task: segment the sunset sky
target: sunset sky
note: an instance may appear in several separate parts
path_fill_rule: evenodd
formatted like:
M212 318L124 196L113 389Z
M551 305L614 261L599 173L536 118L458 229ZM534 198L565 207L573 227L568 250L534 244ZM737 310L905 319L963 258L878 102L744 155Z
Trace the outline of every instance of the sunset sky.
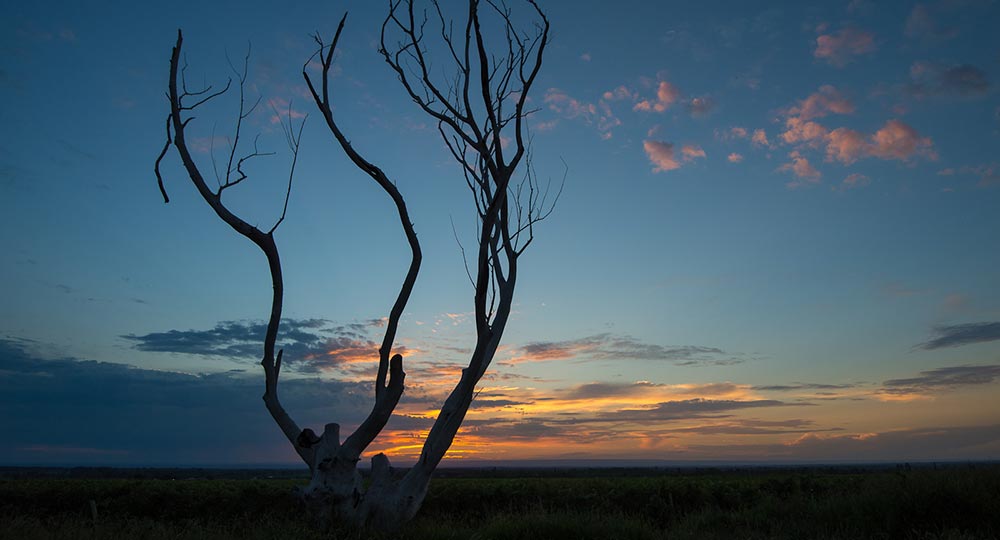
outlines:
M530 99L534 165L540 178L566 182L561 198L521 261L513 318L449 458L492 462L549 459L777 462L1000 459L1000 36L1000 3L994 0L775 2L538 1L551 20L551 42ZM395 464L411 460L474 344L473 297L455 234L467 248L475 242L475 210L463 179L431 120L414 105L376 50L386 2L295 2L290 8L253 0L236 2L23 2L5 6L0 28L0 229L4 231L0 270L0 464L223 465L295 464L298 459L262 406L264 375L258 364L271 291L266 262L257 248L219 221L196 192L172 149L163 162L169 205L159 195L152 166L166 138L168 61L178 28L183 28L190 86L223 85L251 46L247 94L263 100L244 128L270 156L252 161L247 182L226 192L227 202L247 221L266 229L279 217L290 159L277 114L306 122L287 217L276 235L286 278L282 402L302 427L339 421L347 432L370 410L377 344L410 257L389 198L346 159L311 102L301 76L317 31L329 41L344 10L350 10L332 79L335 114L353 145L398 183L425 251L421 274L400 326L397 346L406 358L407 388L396 414L368 452L386 451ZM200 110L188 128L191 147L204 171L225 160L239 102L233 91ZM431 70L446 78L452 66L439 55Z

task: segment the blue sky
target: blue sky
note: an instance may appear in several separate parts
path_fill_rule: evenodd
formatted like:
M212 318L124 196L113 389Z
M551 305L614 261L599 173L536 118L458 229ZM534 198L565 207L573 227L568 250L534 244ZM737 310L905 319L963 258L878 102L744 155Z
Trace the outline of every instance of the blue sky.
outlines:
M999 5L994 1L855 2L749 3L545 2L553 39L531 96L535 167L542 178L567 179L559 204L522 261L513 321L453 456L480 459L564 457L679 459L960 459L1000 457L1000 286L1000 93ZM254 161L251 178L228 199L247 220L265 227L279 216L289 158L271 107L308 116L287 219L277 233L286 278L284 345L302 354L282 383L300 424L354 423L370 398L364 390L380 331L409 259L385 194L344 158L305 93L300 70L314 49L313 32L330 37L344 10L350 11L333 78L335 112L352 143L393 178L406 198L424 249L424 266L401 327L400 342L410 350L407 399L378 447L407 457L473 339L471 291L452 230L469 246L475 215L458 167L451 161L433 123L414 106L375 50L385 5L359 2L301 3L278 12L265 3L182 3L168 13L137 3L45 3L7 7L0 35L0 215L7 248L0 254L0 385L1 460L14 463L291 462L293 457L258 401L264 384L254 352L257 324L267 316L270 292L266 266L257 249L225 227L200 200L172 152L164 166L170 205L160 199L151 167L165 139L167 67L177 28L183 28L190 82L222 85L251 42L249 94L264 98L249 127L275 156ZM224 150L237 106L230 93L198 113L191 146L205 168ZM211 429L223 426L242 451L219 459ZM121 437L121 426L164 427L170 436Z

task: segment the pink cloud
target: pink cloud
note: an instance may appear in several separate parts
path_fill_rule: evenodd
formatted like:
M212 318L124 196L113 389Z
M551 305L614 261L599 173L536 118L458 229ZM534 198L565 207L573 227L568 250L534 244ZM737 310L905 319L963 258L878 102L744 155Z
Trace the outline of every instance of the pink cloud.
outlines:
M689 161L698 158L705 158L706 154L700 146L691 144L683 145L681 150L685 161Z
M733 137L740 138L746 138L748 135L746 128L740 127L730 127L730 133Z
M689 144L681 145L679 160L675 148L675 144L663 141L647 140L643 142L643 147L649 159L655 166L653 172L664 172L680 168L684 164L690 162L695 159L707 157L704 151L699 145Z
M649 159L655 166L653 170L654 173L668 171L677 169L681 167L681 163L675 158L674 145L667 142L651 140L647 140L643 142L643 147Z
M816 39L816 48L814 52L814 57L825 60L836 67L842 67L851 61L852 57L872 52L876 49L873 34L868 32L851 28L845 28L834 34L821 34Z
M843 190L865 186L870 183L870 179L865 175L858 173L852 173L845 178L841 184L840 189Z
M580 55L580 59L586 62L590 62L592 58L590 53L588 52L589 53L584 53Z
M614 89L604 92L602 96L605 101L628 100L634 99L635 94L624 85L621 85Z
M865 139L865 135L858 131L847 128L838 128L829 133L826 138L826 156L827 161L831 161L836 160L846 165L853 163L870 152L870 146Z
M666 81L661 81L658 86L656 99L655 101L647 100L643 100L636 103L633 109L639 111L650 112L648 111L664 112L674 104L680 97L680 91L673 85Z
M562 116L571 119L582 117L588 119L597 113L595 104L586 103L573 98L565 92L556 88L550 88L546 93L544 100L551 110Z
M870 151L870 155L883 159L896 159L905 161L915 156L923 156L933 160L937 160L937 154L933 147L933 141L928 137L921 137L914 128L898 120L893 119L889 121L872 136L872 145Z
M771 146L769 141L765 129L755 129L752 136L752 141L755 145L764 146Z
M574 98L562 90L555 88L550 88L546 93L544 101L553 112L567 119L578 119L590 125L596 125L602 139L611 139L613 129L623 123L615 115L606 101L600 100L597 104L585 102Z
M825 127L815 122L809 121L805 121L798 117L791 117L786 120L786 130L779 135L786 144L797 144L804 143L816 147L820 146L826 138L828 131Z
M792 161L779 167L778 171L791 171L799 180L790 182L786 185L791 188L798 187L807 183L818 183L821 177L821 173L811 165L809 161L796 150L788 154Z
M738 163L742 162L744 158L742 154L736 153L732 153L727 156L727 160L731 163Z
M781 112L788 117L794 116L806 120L823 117L829 114L850 114L855 111L855 107L851 101L831 85L823 85L817 91L795 105L788 108Z

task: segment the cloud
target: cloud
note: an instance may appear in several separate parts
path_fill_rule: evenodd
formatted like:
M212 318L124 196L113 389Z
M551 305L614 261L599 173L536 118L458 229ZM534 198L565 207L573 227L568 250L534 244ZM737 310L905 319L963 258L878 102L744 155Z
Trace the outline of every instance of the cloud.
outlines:
M688 163L696 159L705 157L705 152L700 146L691 144L686 144L681 147L679 159L675 154L675 145L669 142L652 140L644 140L643 147L648 159L654 164L653 173L664 172L680 168L684 164Z
M657 90L657 94L655 100L641 100L634 105L633 110L638 111L651 112L649 111L663 112L669 109L672 105L678 101L681 95L679 90L672 84L666 81L660 81Z
M580 60L581 60L585 62L589 62L592 60L592 56L588 51L580 55Z
M870 178L864 174L856 173L850 173L842 182L840 188L842 190L850 189L870 185Z
M765 129L755 129L752 136L752 143L755 145L768 147L770 145Z
M795 383L780 385L763 385L750 387L752 390L765 391L789 391L812 390L837 390L854 388L857 385L849 384L835 384L813 383L799 383Z
M635 94L630 89L623 85L621 85L614 89L607 91L602 94L602 98L607 101L630 100L635 99Z
M793 172L798 178L817 180L821 175L803 153L806 147L824 151L826 161L850 165L862 158L876 157L881 159L907 161L919 156L936 161L937 155L931 138L922 136L914 128L899 120L889 120L872 135L844 127L831 130L814 120L833 114L843 115L855 112L855 105L833 86L823 85L818 91L782 110L780 114L785 117L785 130L778 135L783 143L798 146L790 155L792 162L782 166L779 170ZM799 186L802 182L792 182L792 187ZM766 142L766 135L761 132L761 139ZM757 141L756 131L753 140Z
M284 350L283 359L286 365L293 365L302 370L309 371L358 362L374 361L378 356L378 345L368 337L368 332L385 324L383 320L377 319L343 325L335 325L323 319L283 319L279 330L277 347ZM261 357L266 325L264 321L225 321L208 330L172 330L141 335L128 334L121 337L134 343L136 349L142 351L225 357L236 360L258 361ZM399 347L399 351L406 356L406 347Z
M622 124L621 120L615 115L606 101L600 99L596 104L582 101L572 97L567 93L557 88L549 88L544 99L550 110L566 119L582 121L586 124L595 126L603 139L610 139L614 128Z
M798 187L805 184L803 182L814 183L818 183L821 177L821 173L811 165L809 161L796 150L789 153L789 157L792 161L781 166L778 170L785 172L791 171L794 175L802 181L792 181L786 185L791 188Z
M912 9L905 22L904 33L908 38L921 39L927 41L937 41L950 39L958 35L958 31L953 28L943 28L939 22L924 4L918 3Z
M714 100L708 96L704 96L700 97L693 97L687 104L687 110L694 116L704 116L713 110L715 106Z
M853 163L870 152L870 146L864 134L858 131L847 128L837 128L827 134L825 138L826 148L826 161L838 161L845 165Z
M823 85L815 92L804 99L799 101L794 105L782 111L783 116L796 117L802 120L808 120L834 114L844 115L853 113L855 109L854 104L836 88L830 85Z
M933 141L928 137L922 137L915 129L899 120L894 119L889 121L872 136L872 145L869 151L870 155L886 160L893 159L905 161L915 156L923 156L935 161L938 157L933 147Z
M825 142L828 132L827 128L813 121L805 121L798 117L791 117L786 120L786 130L780 135L783 141L788 144L808 144L814 147L819 147Z
M821 34L816 39L816 47L814 51L814 57L824 60L836 67L842 67L851 61L854 57L873 52L876 48L874 37L871 33L853 28L845 28L834 34Z
M643 141L643 147L649 159L655 166L652 172L664 172L677 169L681 167L681 163L675 157L674 148L674 144L669 142L650 140Z
M1000 380L1000 363L991 365L967 365L939 368L920 372L919 376L910 378L885 380L881 392L889 394L922 394L940 390L951 390L964 386L990 384Z
M955 325L938 326L934 328L936 337L920 345L919 348L930 350L1000 340L1000 322L980 322Z
M499 363L504 366L528 362L538 362L573 359L582 360L625 360L623 359L666 361L679 365L728 365L742 362L746 359L741 354L731 354L715 347L689 345L673 346L645 343L629 336L621 336L605 333L572 340L553 342L534 342L515 349L512 358Z
M731 153L727 156L727 160L731 163L739 163L743 161L744 157L742 154L737 153L733 152L735 153Z
M171 465L263 463L291 463L299 461L260 401L265 381L262 371L193 374L135 368L127 365L72 358L43 359L30 351L32 343L0 338L0 410L9 412L0 416L0 461L7 463L60 464ZM288 377L279 384L284 405L302 426L320 426L334 420L351 430L363 420L373 399L370 384Z
M697 398L695 399L670 401L658 403L654 407L639 409L624 409L612 412L600 413L594 417L582 420L588 422L656 422L706 418L717 418L723 413L746 409L793 406L806 406L811 404L805 403L787 403L776 400L717 400ZM580 422L578 418L573 422Z
M698 145L688 144L683 145L681 150L682 156L686 162L698 158L705 158L706 155L703 149Z
M915 62L910 69L910 80L904 87L907 94L919 98L935 96L946 96L977 97L986 95L990 89L990 84L985 72L974 66L967 64L948 66L926 62Z

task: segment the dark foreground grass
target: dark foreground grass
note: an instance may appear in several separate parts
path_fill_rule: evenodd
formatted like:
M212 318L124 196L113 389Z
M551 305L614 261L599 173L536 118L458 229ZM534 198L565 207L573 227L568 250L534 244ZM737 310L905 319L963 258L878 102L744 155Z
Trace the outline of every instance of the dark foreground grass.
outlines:
M410 539L772 539L874 539L955 540L1000 538L1000 466L975 466L934 469L874 471L854 474L801 471L685 475L681 474L620 478L446 478L436 480L420 515L400 537ZM0 538L34 539L51 538L96 539L249 539L380 538L366 531L338 531L325 536L309 528L290 493L296 480L44 480L0 480ZM98 518L95 523L89 506L95 500Z

